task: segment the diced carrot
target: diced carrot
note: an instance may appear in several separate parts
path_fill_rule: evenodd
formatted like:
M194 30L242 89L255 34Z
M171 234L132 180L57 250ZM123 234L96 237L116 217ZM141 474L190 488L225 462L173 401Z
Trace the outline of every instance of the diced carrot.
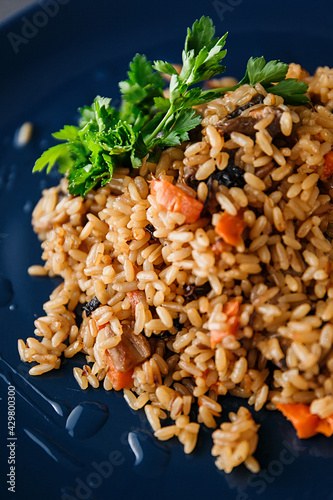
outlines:
M239 318L236 316L231 316L228 320L229 330L229 334L236 336L237 332L238 332L239 322Z
M326 423L322 425L321 429L317 431L324 434L328 437L332 436L333 434L333 414L323 419Z
M238 331L239 323L239 319L238 315L239 315L240 302L235 299L226 303L223 308L223 312L228 316L227 322L227 326L225 330L212 330L210 333L210 338L211 348L213 349L217 343L221 342L224 338L230 335L236 336Z
M235 216L231 215L227 212L224 212L215 228L215 230L219 236L221 236L225 242L231 245L236 246L241 242L241 237L244 230L246 226L246 224L241 213L239 213Z
M330 415L330 416L326 418L326 419L331 426L333 430L333 415Z
M212 330L210 333L210 338L211 348L213 349L217 343L221 342L224 338L230 335L229 329L225 329L227 330Z
M333 434L333 415L326 418L322 419L317 415L312 414L308 405L302 404L278 404L277 407L295 427L297 434L299 438L309 438L319 433L323 434L327 437L331 437Z
M139 290L134 290L126 293L126 295L131 305L133 315L135 315L135 311L136 307L137 304L142 301L145 294L143 291Z
M226 303L223 308L223 312L228 316L234 316L237 314L238 314L240 306L240 301L235 299Z
M324 156L325 160L323 173L321 176L321 180L325 180L329 178L333 175L333 151L330 151Z
M133 381L132 376L134 371L135 370L131 369L126 372L122 373L116 369L108 352L106 350L106 359L108 366L108 370L107 375L113 387L116 391L127 388L128 389L133 388Z
M329 422L327 418L325 419L319 419L319 421L317 425L316 430L317 433L321 433L328 437L331 437L333 434L333 427Z
M309 406L304 404L277 404L277 407L283 414L293 425L296 431L299 438L303 439L311 437L318 433L317 428L319 423L320 419L317 415L313 415L310 411Z
M96 321L96 326L98 331L99 331L106 327L107 323L101 324L102 325L97 324L97 323Z
M218 396L218 383L214 383L216 384L212 384L209 388L211 390L213 390Z
M199 201L186 194L186 193L176 186L165 180L158 180L154 179L151 183L151 194L155 197L158 204L162 207L170 211L180 213L186 216L185 223L193 223L199 218L204 205Z
M210 338L211 348L213 349L217 343L221 342L223 339L230 335L232 335L236 336L236 335L238 331L239 323L239 319L235 316L232 317L227 320L227 328L224 330L212 330L210 333Z

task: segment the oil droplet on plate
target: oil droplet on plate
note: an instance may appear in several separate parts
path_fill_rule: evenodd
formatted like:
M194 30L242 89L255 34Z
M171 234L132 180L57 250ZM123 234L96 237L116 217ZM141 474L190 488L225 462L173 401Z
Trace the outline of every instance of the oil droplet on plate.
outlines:
M74 408L69 415L66 422L66 429L70 436L80 439L85 439L90 437L97 433L103 426L108 418L109 413L107 406L101 403L88 401L81 403Z
M156 438L150 433L144 430L129 431L128 438L128 443L135 456L134 471L145 477L159 477L164 473L170 458L170 449L158 442Z
M82 461L69 450L60 445L51 437L40 431L36 429L31 429L25 428L24 431L26 435L46 452L48 456L68 469L75 471L77 471L83 468L84 464Z
M0 377L9 385L14 385L16 388L16 392L29 404L44 417L47 421L51 421L57 425L63 428L64 424L64 421L69 413L69 403L62 401L57 401L50 398L43 392L38 389L34 384L30 382L28 378L19 373L13 366L3 359L0 353ZM54 410L50 413L50 407Z
M24 205L23 207L23 211L26 213L30 214L32 210L33 206L33 204L31 200L27 200Z
M11 282L6 278L0 276L0 307L5 305L9 303L13 296L13 290Z

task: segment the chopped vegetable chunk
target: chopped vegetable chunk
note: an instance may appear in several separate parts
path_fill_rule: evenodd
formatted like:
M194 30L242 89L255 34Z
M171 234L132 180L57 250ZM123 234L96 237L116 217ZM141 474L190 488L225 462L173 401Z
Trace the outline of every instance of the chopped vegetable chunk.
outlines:
M293 425L299 438L303 439L311 437L319 433L323 434L328 437L333 436L333 415L322 419L317 415L311 413L309 405L301 404L277 404L277 407L283 414Z
M155 198L159 205L170 211L181 213L186 216L185 223L194 223L199 217L203 208L203 204L199 201L191 197L181 190L181 189L169 182L164 180L158 180L154 179L151 184L151 193Z
M128 389L132 388L133 384L132 376L134 371L135 370L131 369L126 372L121 372L115 368L110 355L107 351L106 353L106 360L108 365L108 369L107 376L108 376L113 388L118 391L119 390L127 388Z
M318 433L317 428L320 419L317 415L313 415L310 411L309 406L302 404L278 404L277 407L283 414L288 420L290 420L296 430L298 437L302 439L311 437Z
M329 151L324 157L325 158L324 169L323 173L321 177L321 180L325 180L329 178L333 175L333 151Z
M239 314L240 302L237 300L233 300L228 302L224 305L223 312L228 316L227 325L226 329L222 330L212 330L210 334L210 341L212 349L214 348L216 344L220 342L226 337L230 335L236 336L238 331L239 323Z
M215 229L218 235L222 237L225 242L231 245L236 246L241 242L241 237L246 225L241 214L239 213L235 216L231 215L227 212L224 212L219 221Z

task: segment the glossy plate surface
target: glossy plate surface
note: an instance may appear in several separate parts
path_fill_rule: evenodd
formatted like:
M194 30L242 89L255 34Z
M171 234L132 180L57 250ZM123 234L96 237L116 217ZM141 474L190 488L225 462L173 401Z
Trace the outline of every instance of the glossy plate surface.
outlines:
M250 55L299 62L311 72L319 65L333 65L331 24L333 9L332 2L278 1L271 5L257 0L227 0L208 2L171 0L163 3L149 1L120 3L106 0L47 0L24 12L0 27L0 60L1 64L0 103L0 314L0 374L0 482L1 498L63 500L84 499L95 500L145 498L168 500L215 498L243 500L268 499L272 500L333 499L333 479L332 470L333 440L320 437L305 441L298 440L291 426L281 415L262 411L254 417L261 424L259 444L256 454L263 470L255 477L242 466L227 475L218 471L210 454L211 443L210 432L202 427L196 452L187 457L176 440L160 444L153 437L143 411L132 412L120 394L91 389L81 392L72 376L73 366L82 366L83 358L65 361L61 369L35 379L28 375L29 366L20 362L16 349L17 339L33 336L33 320L42 314L42 304L59 281L27 276L26 268L41 261L40 245L31 228L31 212L43 188L57 183L57 175L31 175L34 160L52 143L50 134L66 123L75 123L79 106L90 103L96 94L111 96L118 102L117 82L124 78L128 63L136 52L146 53L149 59L165 59L178 63L187 26L203 14L212 16L219 35L229 30L226 74L241 77ZM7 428L7 383L16 387L16 421L15 436L9 436ZM23 148L15 148L14 133L25 120L35 124L31 142ZM16 496L8 491L11 449L15 454ZM224 414L239 407L240 400L228 399L223 402Z

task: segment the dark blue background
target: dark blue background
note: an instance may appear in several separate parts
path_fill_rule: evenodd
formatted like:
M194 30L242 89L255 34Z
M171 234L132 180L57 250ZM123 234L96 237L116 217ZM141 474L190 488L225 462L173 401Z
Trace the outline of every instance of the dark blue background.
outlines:
M210 431L202 428L196 452L189 456L184 455L181 445L174 441L160 445L152 438L144 413L131 411L120 395L91 389L82 394L71 374L73 366L81 366L82 358L64 362L62 369L39 378L32 378L27 374L29 367L20 362L16 350L16 340L33 335L33 320L43 312L41 306L55 285L55 280L32 278L25 272L29 265L40 262L40 246L30 226L31 211L38 199L42 188L57 183L57 176L31 175L33 162L52 141L49 135L64 124L75 122L77 107L91 102L97 93L118 99L117 82L124 78L128 62L136 52L146 53L149 58L179 62L187 26L203 14L212 16L219 36L228 30L227 74L242 77L248 57L263 55L268 59L279 58L287 62L296 61L312 71L319 65L333 65L331 28L333 9L332 1L308 2L299 0L274 2L229 0L215 2L181 1L154 2L145 0L125 3L103 0L50 0L24 12L0 27L0 289L5 278L10 281L13 294L11 300L0 308L0 354L10 367L0 360L0 371L4 380L13 383L24 398L17 395L16 495L7 492L7 384L0 378L0 482L1 498L56 500L70 498L103 500L137 498L166 499L200 498L293 500L318 498L332 500L332 441L321 437L302 442L297 439L291 425L280 415L263 411L254 417L261 424L259 445L256 455L263 469L259 476L253 476L242 466L228 475L218 472L210 453ZM66 415L82 401L100 402L108 408L109 416L104 426L90 438L71 437L65 429ZM18 149L13 146L14 131L26 120L34 122L34 136L26 147ZM135 466L135 457L128 444L128 432L141 443L144 459ZM225 419L228 410L237 408L241 401L228 399L222 402ZM60 402L63 417L56 413L49 400Z

